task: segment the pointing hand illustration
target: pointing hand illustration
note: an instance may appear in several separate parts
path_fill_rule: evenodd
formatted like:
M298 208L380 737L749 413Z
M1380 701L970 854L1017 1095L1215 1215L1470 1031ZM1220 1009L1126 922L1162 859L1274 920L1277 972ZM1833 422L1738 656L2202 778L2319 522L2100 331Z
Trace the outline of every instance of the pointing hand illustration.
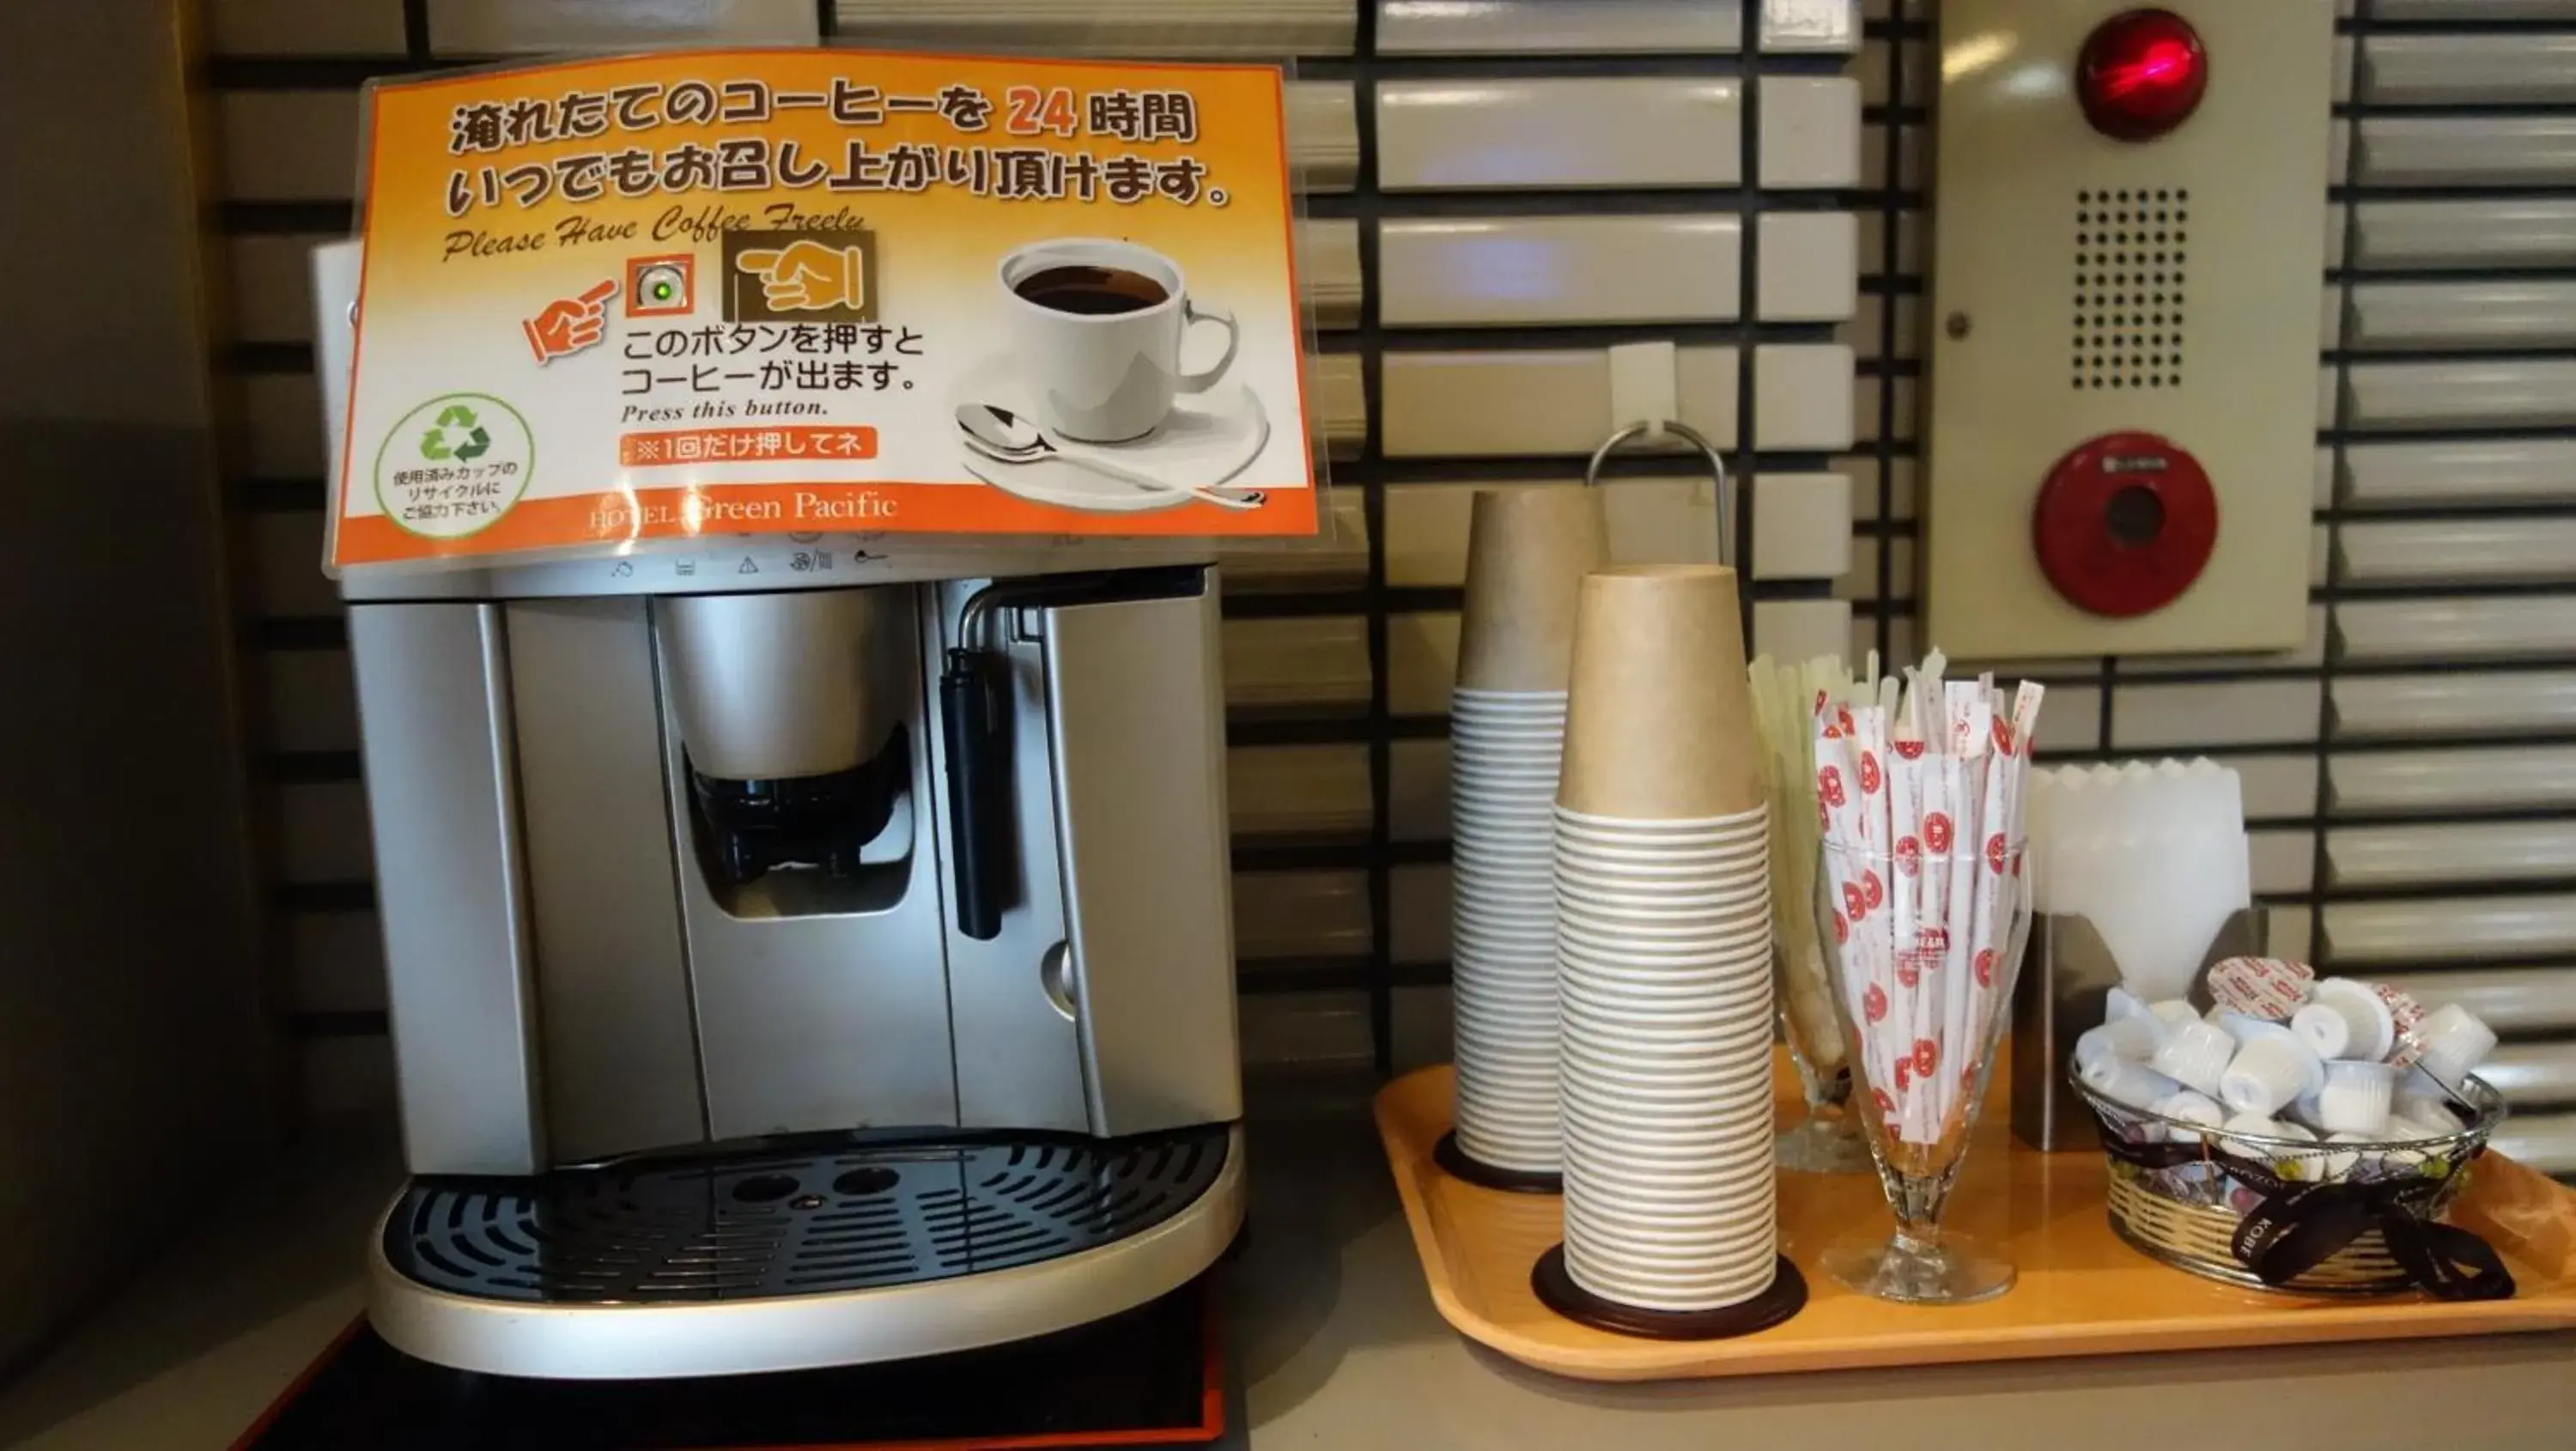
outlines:
M855 246L836 248L802 238L783 248L753 248L738 253L737 264L744 273L761 278L767 307L777 311L821 310L844 307L859 308L866 302L862 250Z
M618 292L620 284L614 279L602 281L575 298L553 301L535 317L522 322L530 345L540 365L596 345L603 336L605 303Z

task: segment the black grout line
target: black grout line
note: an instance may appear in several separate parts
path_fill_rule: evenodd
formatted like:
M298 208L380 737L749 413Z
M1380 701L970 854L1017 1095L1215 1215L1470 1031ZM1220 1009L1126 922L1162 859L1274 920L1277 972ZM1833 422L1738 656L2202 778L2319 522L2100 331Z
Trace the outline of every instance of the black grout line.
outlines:
M290 915L373 911L376 907L376 894L372 881L354 880L316 883L273 883L268 891L274 910Z
M1449 55L1360 53L1350 58L1316 57L1299 60L1298 79L1319 81L1366 80L1375 82L1550 79L1601 79L1679 77L1721 79L1740 75L1748 57L1757 50L1757 39L1748 33L1744 48L1728 51L1575 54L1558 56L1491 52ZM1837 77L1846 74L1850 57L1840 52L1773 52L1758 56L1765 72L1777 76ZM1362 10L1374 8L1362 0Z
M287 1024L295 1037L307 1039L385 1036L389 1034L389 1014L385 1011L346 1010L336 1011L299 1010L288 1015Z
M2334 699L2338 651L2334 650L2336 605L2345 572L2340 546L2341 510L2330 508L2326 528L2327 651L2318 672L2319 692L2316 732L2317 816L2326 817L2331 803L2331 779L2337 751ZM2334 382L2331 471L2333 504L2341 504L2351 442L2353 357L2339 328L2336 348L2329 350ZM2352 87L2358 95L2365 67L2361 55L2370 34L2377 0L2356 0L2350 33L2359 38L2354 47ZM2362 111L2338 111L2337 123L2345 129L2345 183L2357 181L2362 158ZM2310 887L2323 892L2332 879L2329 829L2320 828L2312 844ZM2360 256L2362 207L2347 201L2342 214L2341 254L2347 259ZM2335 281L2337 318L2343 326L2352 317L2359 274L2348 266ZM2309 954L2330 968L2331 945L2322 930L2323 902L2318 903Z
M350 235L355 227L355 203L344 199L317 201L226 200L217 205L215 219L218 232L230 236L289 236L315 234Z
M1762 49L1763 5L1742 5L1738 53L1739 180L1742 196L1738 240L1738 309L1733 331L1736 360L1735 437L1728 464L1734 491L1731 510L1734 552L1722 561L1736 570L1742 652L1749 660L1760 653L1756 630L1756 590L1752 588L1757 558L1756 482L1760 473L1757 394L1760 349L1764 340L1760 304L1761 257L1760 222L1765 213L1761 160L1764 58ZM1729 504L1722 491L1715 503L1723 511Z
M1901 294L1898 289L1904 207L1892 193L1879 204L1884 254L1879 289L1862 289L1881 296L1879 352L1881 360L1894 360L1898 355L1897 339ZM1883 525L1893 517L1895 457L1891 447L1897 431L1897 393L1892 377L1881 377L1877 391L1877 426L1872 451L1877 467L1877 517ZM1881 612L1874 617L1873 639L1884 670L1899 664L1895 643L1896 616ZM1902 126L1887 126L1881 134L1884 174L1891 187L1899 182L1904 135ZM1888 96L1901 98L1905 93L1904 41L1892 36L1882 43L1888 69ZM1893 550L1882 542L1875 559L1877 599L1895 596ZM1897 24L1903 24L1907 0L1896 0ZM1912 642L1915 654L1927 646L1920 638ZM1916 503L1918 516L1922 505L1919 494ZM1914 279L1919 293L1922 280Z
M1393 885L1388 855L1392 839L1391 655L1387 576L1385 482L1376 465L1383 457L1384 406L1382 352L1371 346L1360 355L1366 419L1359 462L1367 549L1364 585L1371 686L1366 717L1370 819L1366 884L1370 913L1370 952L1366 979L1372 1064L1380 1076L1391 1075L1394 1065L1393 986L1389 970L1392 959ZM1378 193L1376 6L1359 5L1352 82L1359 162L1352 193L1360 206L1374 208ZM1358 336L1372 340L1381 332L1380 295L1381 256L1376 225L1358 227L1362 281Z
M432 49L429 0L402 0L402 7L406 57L414 66L427 66L432 60Z

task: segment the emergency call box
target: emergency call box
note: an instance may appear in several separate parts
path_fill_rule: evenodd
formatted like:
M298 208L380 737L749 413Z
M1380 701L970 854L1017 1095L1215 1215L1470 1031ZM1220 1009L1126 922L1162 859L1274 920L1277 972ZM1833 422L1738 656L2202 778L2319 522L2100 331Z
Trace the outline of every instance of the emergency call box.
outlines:
M1946 0L1942 7L1925 551L1929 644L1972 659L2289 649L2304 637L2319 367L2316 300L2324 265L2334 52L2334 0L2183 0L2153 9L2092 0Z

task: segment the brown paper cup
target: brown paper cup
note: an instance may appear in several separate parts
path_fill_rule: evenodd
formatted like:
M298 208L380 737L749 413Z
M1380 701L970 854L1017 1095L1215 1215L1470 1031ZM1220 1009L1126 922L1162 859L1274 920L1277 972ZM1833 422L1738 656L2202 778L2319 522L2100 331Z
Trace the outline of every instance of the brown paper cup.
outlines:
M1711 818L1745 812L1764 803L1759 739L1754 726L1734 571L1719 565L1609 567L1585 577L1578 592L1566 741L1558 801L1572 811L1648 821Z
M1552 692L1568 689L1577 590L1584 576L1608 563L1605 521L1598 491L1580 486L1523 486L1476 492L1472 506L1458 685L1474 690Z

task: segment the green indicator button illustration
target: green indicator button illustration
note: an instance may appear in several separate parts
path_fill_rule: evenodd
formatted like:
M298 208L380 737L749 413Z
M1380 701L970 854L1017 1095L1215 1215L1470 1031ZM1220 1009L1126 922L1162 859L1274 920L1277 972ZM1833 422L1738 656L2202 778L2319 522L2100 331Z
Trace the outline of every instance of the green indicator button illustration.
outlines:
M523 414L499 397L482 393L451 393L426 400L404 413L385 433L377 450L373 483L383 513L406 531L431 538L454 539L473 535L504 517L524 495L533 476L535 454L532 434Z

